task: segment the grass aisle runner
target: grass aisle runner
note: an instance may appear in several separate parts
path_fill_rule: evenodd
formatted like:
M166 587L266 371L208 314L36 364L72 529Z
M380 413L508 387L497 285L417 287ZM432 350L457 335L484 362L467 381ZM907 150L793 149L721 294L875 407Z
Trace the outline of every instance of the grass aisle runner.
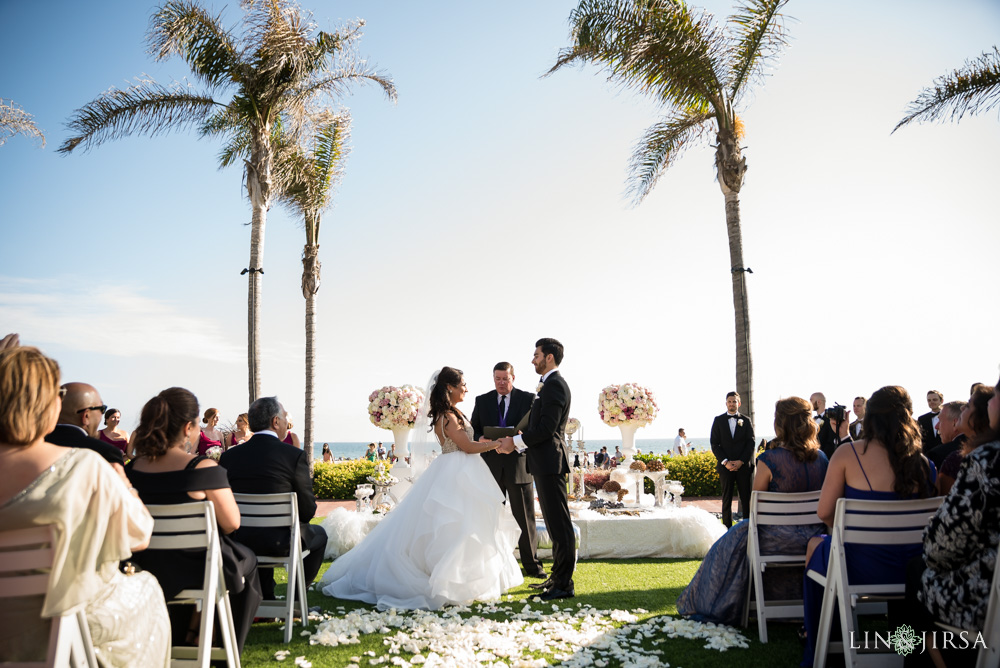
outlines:
M533 600L538 593L522 584L498 601L450 608L440 611L376 611L373 606L325 597L320 592L309 591L309 606L320 606L325 613L314 617L305 636L297 625L291 644L282 644L281 623L255 625L247 641L242 662L248 668L286 665L318 668L388 666L429 668L433 666L632 666L667 666L689 668L704 666L747 667L759 665L798 666L802 651L793 625L769 624L769 643L763 646L757 639L755 626L743 631L686 621L676 616L676 601L701 562L687 559L639 559L631 560L580 561L574 577L577 597L548 603ZM278 569L275 577L280 583L284 572Z

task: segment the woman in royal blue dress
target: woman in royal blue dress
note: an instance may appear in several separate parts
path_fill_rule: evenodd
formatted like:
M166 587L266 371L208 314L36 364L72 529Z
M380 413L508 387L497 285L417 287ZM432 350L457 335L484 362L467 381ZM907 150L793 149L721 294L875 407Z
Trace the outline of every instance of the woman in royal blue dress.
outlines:
M788 493L819 490L822 486L828 463L826 455L821 452L816 438L817 428L811 416L812 408L810 403L798 396L776 402L774 424L776 436L773 446L757 457L753 490ZM739 623L748 584L747 539L749 522L745 520L736 524L714 544L691 582L678 599L677 606L679 614L701 621L733 625ZM762 554L804 554L809 539L822 533L823 524L804 526L761 526L759 533ZM781 583L765 582L773 588Z
M837 502L840 498L874 500L901 500L933 496L936 473L933 465L923 454L920 428L912 416L912 401L906 390L898 386L887 386L876 391L868 401L862 429L865 439L845 444L834 452L822 490L818 511L819 516L828 526L833 524ZM921 545L884 546L880 545L847 545L845 554L849 581L853 584L903 584L906 563L921 552ZM803 586L807 640L802 666L813 665L816 638L824 588L806 576ZM829 559L831 540L829 534L810 540L806 568L826 575Z

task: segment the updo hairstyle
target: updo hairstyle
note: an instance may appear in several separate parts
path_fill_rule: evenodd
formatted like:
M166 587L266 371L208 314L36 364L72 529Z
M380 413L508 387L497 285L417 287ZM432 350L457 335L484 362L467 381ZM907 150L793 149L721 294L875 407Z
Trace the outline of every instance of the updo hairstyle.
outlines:
M207 425L211 419L218 415L219 412L217 408L208 408L205 412L203 417L202 422Z
M199 411L198 399L188 390L180 387L172 387L161 392L146 403L142 410L139 424L134 433L136 455L154 458L161 456L171 447L180 440L184 427L190 423L197 423Z

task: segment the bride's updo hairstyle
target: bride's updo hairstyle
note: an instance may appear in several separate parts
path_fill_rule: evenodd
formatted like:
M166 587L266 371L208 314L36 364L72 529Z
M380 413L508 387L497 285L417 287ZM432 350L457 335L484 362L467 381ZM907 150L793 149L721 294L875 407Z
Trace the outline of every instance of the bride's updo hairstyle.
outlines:
M178 387L172 387L161 392L146 403L141 411L140 422L135 431L135 455L153 458L161 456L180 438L183 428L190 423L197 423L199 416L199 407L197 399L189 390Z
M461 412L453 407L448 396L448 386L457 387L461 385L463 376L463 371L445 365L438 374L437 380L430 394L429 403L428 422L432 429L438 418L450 413L456 416L460 426L464 427L464 420Z
M783 447L791 451L799 462L806 463L816 461L820 447L816 437L817 429L815 422L812 417L812 405L804 399L799 397L790 397L776 401L774 424L776 439Z
M889 460L895 476L894 491L903 499L909 498L915 494L919 499L928 497L931 490L929 465L922 454L922 441L919 426L912 416L912 401L907 391L899 386L886 386L876 391L867 402L862 431L867 442L875 441L881 443L887 451Z

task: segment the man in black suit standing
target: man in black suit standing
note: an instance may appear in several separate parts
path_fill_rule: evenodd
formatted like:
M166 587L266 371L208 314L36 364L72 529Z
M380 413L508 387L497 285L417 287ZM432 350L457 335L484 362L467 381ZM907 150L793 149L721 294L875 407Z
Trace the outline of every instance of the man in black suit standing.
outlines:
M96 438L104 412L107 410L96 388L86 383L73 382L62 385L61 389L65 391L61 410L56 427L45 439L49 443L65 447L80 447L94 451L107 461L130 487L124 472L124 458L121 450Z
M539 598L547 601L575 596L573 578L576 544L567 498L567 485L570 468L569 450L565 438L565 428L569 417L571 394L568 385L557 369L564 356L564 346L553 338L544 338L537 341L532 363L541 380L536 391L536 398L531 407L527 429L517 436L503 438L497 451L509 453L515 450L527 453L527 471L533 475L544 520L553 545L553 560L550 578L540 586L546 590Z
M327 536L324 528L308 523L314 517L317 505L312 489L312 482L305 451L282 442L288 431L287 413L276 397L263 397L255 401L248 410L249 428L255 434L248 441L224 452L218 463L226 469L233 492L261 494L295 492L297 499L302 547L311 551L303 560L305 578L308 584L314 580L322 564L327 543ZM289 531L279 528L242 527L233 533L233 537L262 556L281 556L289 553ZM262 591L265 599L274 600L273 568L259 567L259 572Z
M507 454L490 451L482 454L501 490L507 498L512 513L521 531L518 546L521 560L527 576L545 579L547 575L537 555L537 536L534 505L533 476L527 471L525 454L516 452ZM488 426L515 427L530 410L534 394L512 387L515 378L512 365L507 362L500 362L493 368L493 377L496 389L476 397L475 404L470 420L476 441L483 437L483 429Z
M927 403L930 411L922 415L918 418L918 423L921 431L923 452L926 454L932 449L942 444L938 429L939 415L943 401L943 394L936 390L932 390L927 393Z
M732 501L734 484L737 489L742 507L749 511L751 484L751 464L753 460L755 441L753 428L749 417L739 413L740 399L738 392L732 391L726 395L727 412L714 419L710 435L710 443L712 450L718 461L717 469L719 473L722 490L722 521L726 527L732 527Z

